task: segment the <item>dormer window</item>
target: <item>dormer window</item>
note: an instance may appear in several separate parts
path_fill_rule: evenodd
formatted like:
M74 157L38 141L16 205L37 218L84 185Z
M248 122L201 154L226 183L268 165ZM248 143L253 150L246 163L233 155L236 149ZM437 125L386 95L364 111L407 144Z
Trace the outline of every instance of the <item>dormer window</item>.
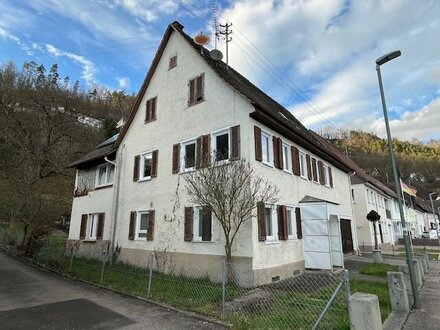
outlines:
M177 66L177 55L170 57L169 62L169 70L170 70Z
M189 88L189 91L188 106L191 106L199 103L203 101L204 101L204 73L202 73L202 74L190 80L188 84Z

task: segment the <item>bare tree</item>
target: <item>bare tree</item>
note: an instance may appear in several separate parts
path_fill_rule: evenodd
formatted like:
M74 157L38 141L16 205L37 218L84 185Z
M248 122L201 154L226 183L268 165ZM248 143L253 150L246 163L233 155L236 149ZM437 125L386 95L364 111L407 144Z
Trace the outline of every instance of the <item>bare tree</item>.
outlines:
M256 208L258 202L270 203L273 204L278 200L278 188L256 174L251 164L245 159L225 163L216 161L211 161L209 165L192 172L185 174L186 189L192 202L203 206L209 208L222 227L225 239L225 243L224 248L227 262L231 262L232 252L232 246L238 232L243 224L251 220L256 217Z

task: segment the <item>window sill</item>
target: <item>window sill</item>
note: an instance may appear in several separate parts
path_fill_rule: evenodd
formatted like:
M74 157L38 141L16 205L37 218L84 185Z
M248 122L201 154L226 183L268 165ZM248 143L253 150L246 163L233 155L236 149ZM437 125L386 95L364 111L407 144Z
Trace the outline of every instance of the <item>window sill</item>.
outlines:
M284 171L285 173L293 175L292 170L290 169L283 169L283 173Z
M185 168L179 172L179 174L183 174L192 172L196 170L196 168L194 167L190 167L192 168Z
M263 242L267 245L279 244L280 242L279 240L273 239L265 239L267 240Z
M263 161L262 160L262 164L271 168L274 168L274 164L272 163L267 162Z
M189 108L204 102L205 101L204 97L202 100L198 101L195 102L187 105L187 108Z
M107 188L109 188L113 187L113 183L108 184L94 187L96 188L95 189L95 190L99 190Z
M82 242L85 243L96 243L97 239L87 238L89 239L83 239Z
M211 240L212 241L199 241L195 240L195 242L193 239L192 243L215 243L215 242Z
M150 120L146 120L145 119L144 124L146 124L156 121L156 118Z
M144 177L146 178L141 178L136 182L144 182L149 181L153 178L151 177Z
M301 178L305 180L309 181L308 177L306 176L300 175Z

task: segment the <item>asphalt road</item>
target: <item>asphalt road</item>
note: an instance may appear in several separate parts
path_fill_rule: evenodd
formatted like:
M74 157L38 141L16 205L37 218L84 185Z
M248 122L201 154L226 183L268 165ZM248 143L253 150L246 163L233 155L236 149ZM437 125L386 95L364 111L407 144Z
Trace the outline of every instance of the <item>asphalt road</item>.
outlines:
M152 329L221 329L221 326L162 307L91 286L83 283L65 279L55 274L27 265L12 257L0 252L0 329Z

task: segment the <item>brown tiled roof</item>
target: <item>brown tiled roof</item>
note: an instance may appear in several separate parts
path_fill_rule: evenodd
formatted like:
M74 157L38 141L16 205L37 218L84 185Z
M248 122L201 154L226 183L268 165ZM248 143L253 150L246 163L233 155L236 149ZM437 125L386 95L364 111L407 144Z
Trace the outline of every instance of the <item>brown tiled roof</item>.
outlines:
M91 163L99 161L104 159L104 157L109 156L116 152L116 150L114 147L114 143L117 139L117 135L114 136L99 144L94 150L68 165L68 167L77 167L84 166Z

